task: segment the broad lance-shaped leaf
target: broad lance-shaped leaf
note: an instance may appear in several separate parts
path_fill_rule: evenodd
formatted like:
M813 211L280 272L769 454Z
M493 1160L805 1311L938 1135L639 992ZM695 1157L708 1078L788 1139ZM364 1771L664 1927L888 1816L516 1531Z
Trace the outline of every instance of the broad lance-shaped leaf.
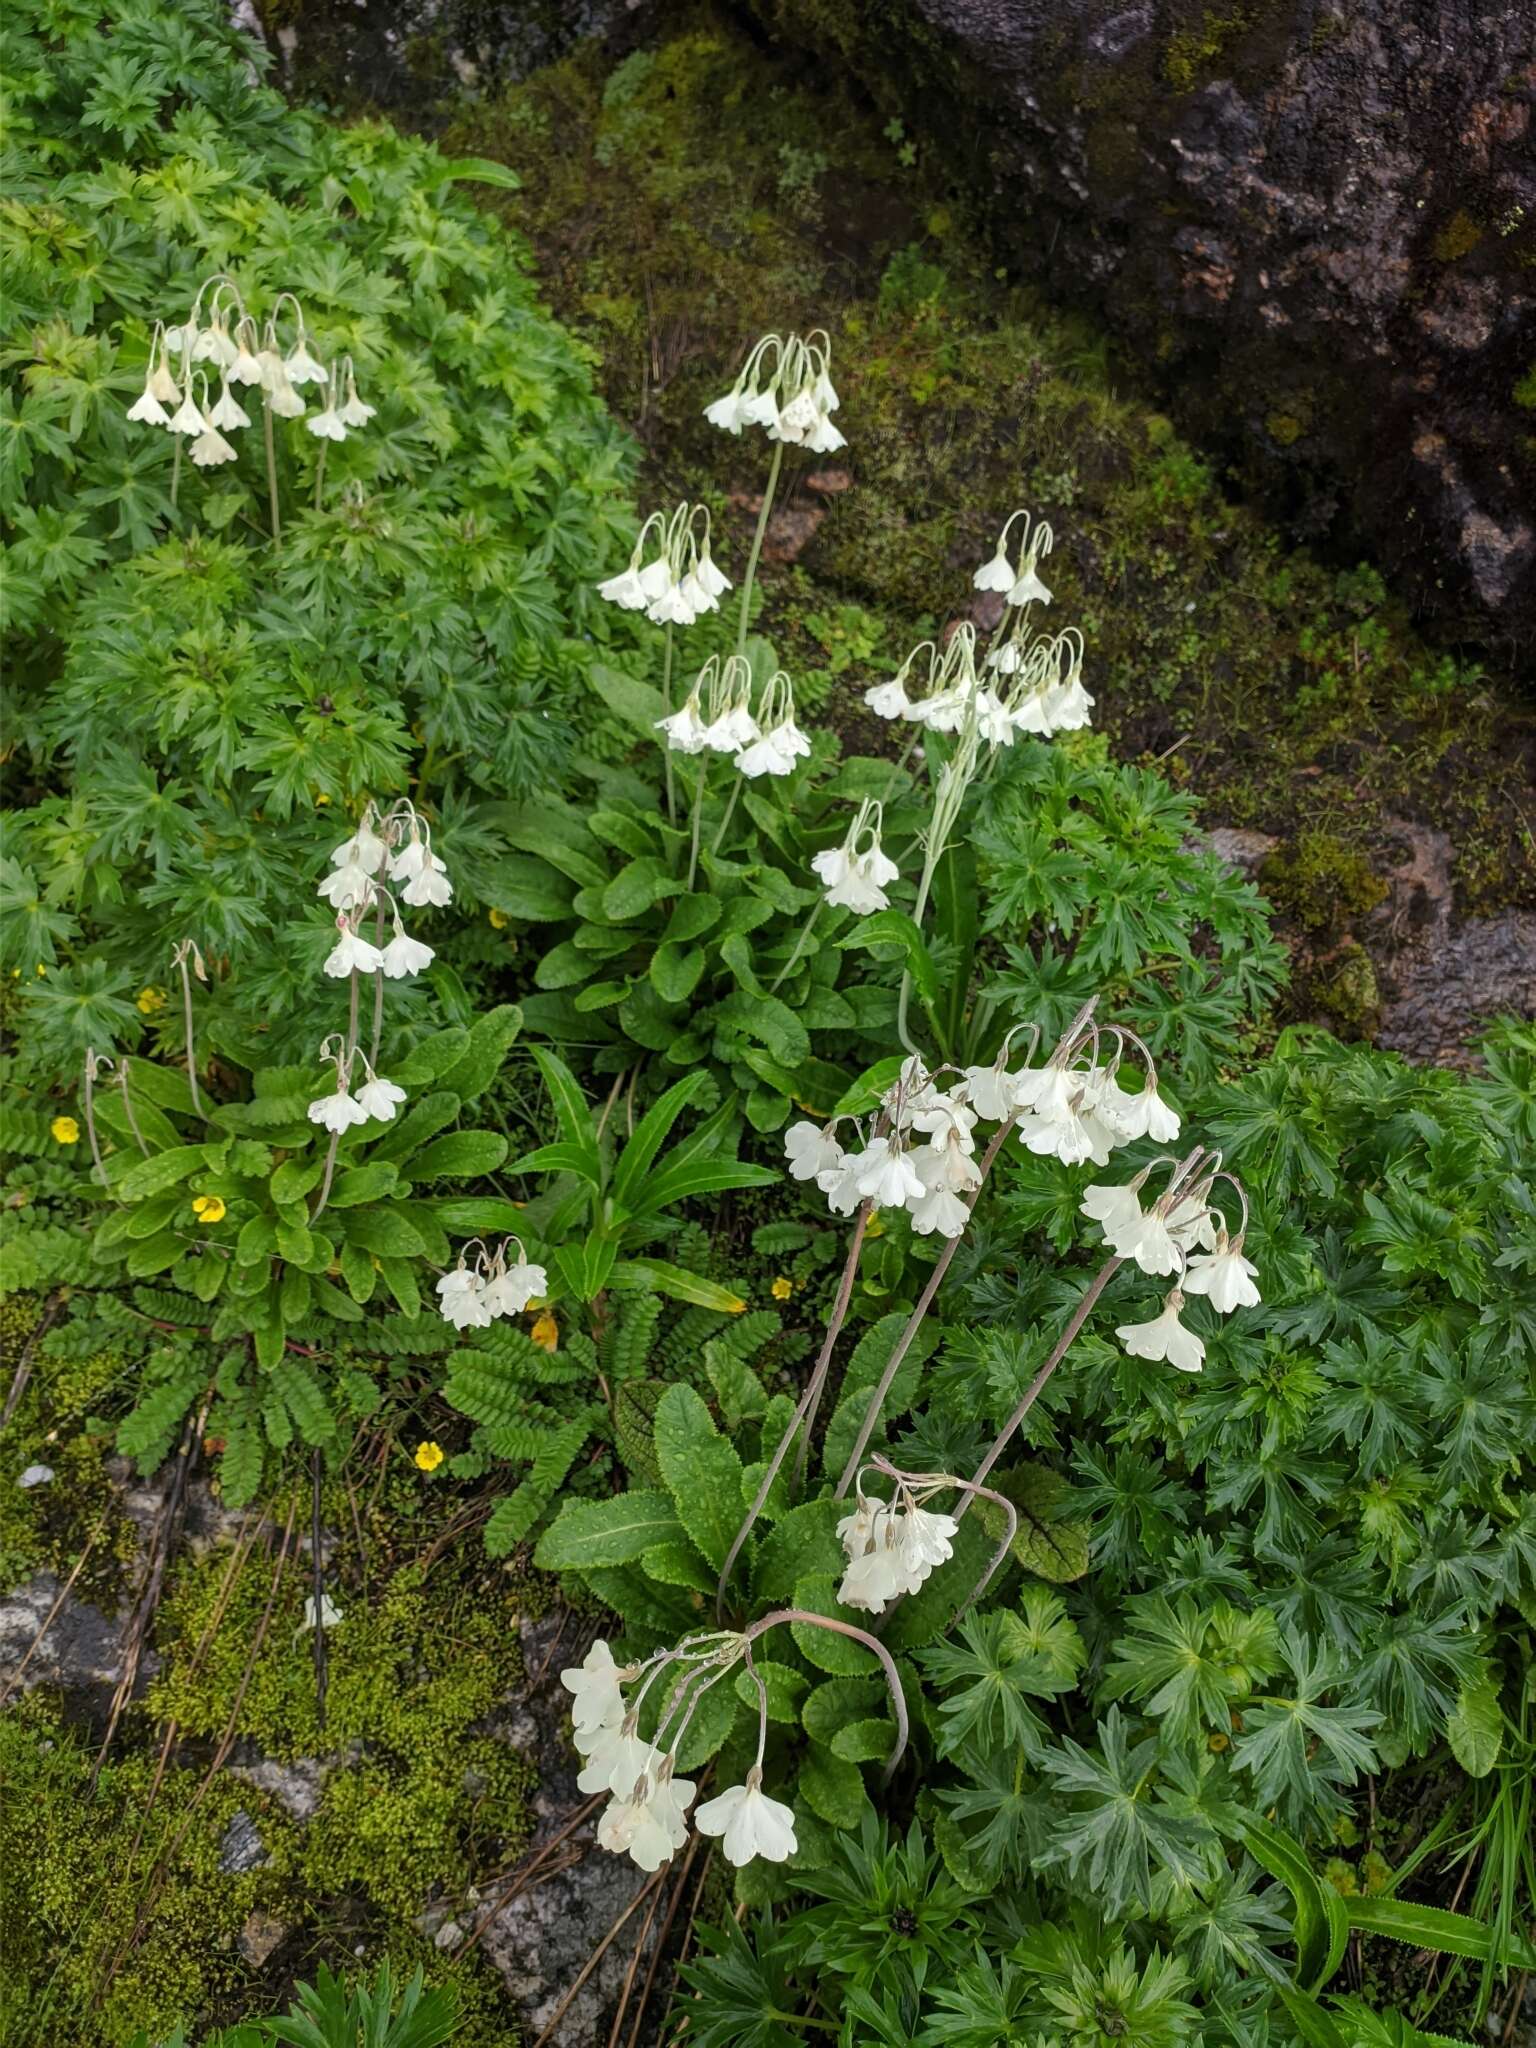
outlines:
M664 1482L673 1496L677 1517L708 1563L720 1569L743 1518L740 1458L731 1444L720 1436L704 1402L690 1386L679 1384L670 1387L657 1407L654 1429L655 1447Z
M601 1501L565 1501L553 1525L543 1534L535 1551L535 1563L544 1569L557 1570L621 1565L639 1559L651 1545L679 1539L684 1533L669 1495L659 1491L638 1489Z

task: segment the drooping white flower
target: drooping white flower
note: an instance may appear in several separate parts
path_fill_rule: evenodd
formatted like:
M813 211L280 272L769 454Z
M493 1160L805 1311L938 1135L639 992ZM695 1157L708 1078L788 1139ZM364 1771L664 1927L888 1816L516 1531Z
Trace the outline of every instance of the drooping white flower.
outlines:
M878 1516L884 1513L884 1503L867 1499L859 1492L854 1511L841 1519L836 1528L836 1536L850 1562L864 1554L872 1541Z
M695 756L704 749L706 742L706 729L699 715L699 701L696 693L691 693L679 710L656 722L656 726L665 736L669 750Z
M856 1184L860 1195L871 1200L879 1207L901 1207L910 1199L920 1199L925 1192L922 1180L905 1152L893 1149L887 1140L875 1139L861 1159L861 1167Z
M704 408L704 416L709 423L737 437L741 434L746 418L746 395L739 385Z
M699 1807L693 1817L701 1834L719 1838L726 1860L739 1869L757 1857L780 1864L797 1852L793 1809L762 1792L760 1769L752 1769L743 1785L732 1787Z
M1154 1210L1142 1212L1122 1230L1112 1233L1106 1228L1105 1237L1119 1256L1133 1258L1142 1271L1156 1277L1165 1277L1178 1271L1183 1264L1183 1255L1167 1227L1166 1219Z
M907 1209L913 1232L918 1235L937 1233L950 1239L962 1235L969 1221L970 1212L965 1203L958 1195L943 1185L929 1185L921 1196L908 1202Z
M600 1637L593 1642L581 1664L561 1669L559 1683L572 1697L572 1722L578 1732L620 1725L624 1718L624 1705L621 1687L623 1668L618 1665L606 1640Z
M876 715L887 719L913 717L914 708L906 692L904 681L899 677L868 687L863 694L863 701Z
M344 978L354 972L371 973L379 970L382 964L382 952L370 942L362 938L344 919L338 919L338 941L323 963L323 971L332 978Z
M683 584L669 584L649 606L647 616L653 623L687 625L695 621L696 611L686 594Z
M840 1168L845 1157L842 1148L830 1131L807 1120L802 1120L790 1126L784 1133L784 1146L791 1178L802 1182L816 1179L824 1170Z
M1004 540L1000 538L997 549L993 557L976 569L973 576L973 586L977 591L1005 593L1011 590L1017 579L1016 572L1007 555Z
M348 1128L369 1121L370 1112L341 1085L333 1093L312 1100L308 1106L307 1114L310 1121L340 1135Z
M250 426L249 416L233 395L227 376L222 383L219 397L207 416L215 427L226 432Z
M720 569L712 557L710 541L707 532L694 572L701 586L716 604L722 596L733 588L732 582Z
M153 348L147 373L145 389L157 399L162 406L174 406L179 403L182 393L169 367L167 350L163 341L157 360Z
M750 780L762 775L785 776L792 772L797 758L808 756L811 750L809 738L798 727L791 716L763 734L759 739L736 756L734 764L739 772Z
M1181 1281L1181 1286L1186 1293L1205 1296L1219 1313L1226 1314L1238 1308L1258 1305L1262 1299L1256 1283L1258 1268L1243 1255L1242 1238L1229 1245L1224 1231L1219 1233L1216 1252L1198 1255L1191 1260Z
M1167 1297L1162 1311L1155 1319L1139 1324L1117 1326L1115 1334L1129 1355L1155 1362L1167 1362L1183 1372L1197 1372L1202 1369L1205 1347L1200 1338L1181 1324L1179 1312L1183 1305L1183 1296L1176 1287Z
M1080 1213L1101 1225L1105 1240L1112 1243L1120 1235L1133 1231L1141 1224L1142 1212L1135 1184L1125 1186L1094 1184L1086 1188L1079 1206Z
M308 383L328 383L331 372L313 355L308 346L308 336L301 330L297 344L284 361L284 368L289 381L296 386Z
M199 468L217 466L236 459L238 450L215 428L210 425L206 431L192 442L189 452L192 463Z
M864 1553L850 1561L839 1584L837 1598L842 1605L877 1614L908 1588L908 1572L901 1551L895 1515L883 1508L874 1515L870 1544Z
M628 610L644 610L648 601L640 580L636 563L632 561L626 568L598 585L598 594L606 600Z
M1020 606L1033 602L1048 604L1052 601L1052 593L1044 584L1037 572L1038 556L1032 552L1028 559L1021 564L1019 575L1007 594L1007 603L1011 606Z
M1000 1121L1013 1114L1020 1106L1016 1092L1016 1076L1009 1074L1003 1066L995 1063L990 1066L972 1066L964 1070L965 1093L979 1116L990 1121Z
M415 939L397 926L394 936L382 950L381 961L383 974L390 978L401 978L419 973L429 966L435 957L435 949Z
M492 1278L487 1284L485 1297L493 1315L520 1314L532 1300L545 1298L548 1291L547 1270L541 1265L520 1260Z
M898 1544L909 1582L907 1591L915 1591L937 1566L947 1561L953 1555L953 1540L959 1525L953 1517L914 1505L906 1508L899 1521Z
M228 369L229 379L245 388L261 384L263 372L258 352L259 344L254 323L248 318L238 323L235 335L235 356Z
M481 1275L466 1268L458 1268L442 1276L436 1284L442 1317L458 1329L488 1327L493 1319L491 1311L483 1299L485 1283Z
M956 1123L948 1129L934 1132L926 1145L916 1149L910 1156L926 1189L945 1189L952 1193L973 1193L981 1184L980 1169L974 1157L974 1145L963 1125Z
M189 386L178 409L169 420L168 425L171 432L194 437L202 435L208 431L206 420Z
M163 403L153 390L147 376L145 386L139 398L127 410L126 417L130 422L170 427L171 419Z
M307 431L317 437L334 442L343 442L347 437L347 430L339 414L333 406L328 405L319 412L310 416L305 422Z
M338 416L346 427L355 428L363 426L376 415L377 408L361 399L356 390L355 376L349 362L346 379L346 398L338 409Z
M301 418L307 411L307 404L279 366L281 374L272 382L265 385L268 406L275 415L285 418Z
M337 910L343 912L367 906L375 894L372 875L361 866L349 864L334 869L318 884L318 893Z
M354 866L361 869L370 877L378 874L389 852L386 843L366 821L359 825L354 835L334 849L329 858L334 867Z
M638 1780L629 1799L613 1798L599 1821L597 1831L598 1844L612 1853L627 1853L640 1869L653 1873L683 1846L687 1838L686 1809L697 1789L692 1781L672 1779L666 1759L654 1774L646 1773Z
M1185 1250L1197 1245L1209 1252L1217 1249L1217 1221L1209 1207L1204 1192L1197 1192L1177 1200L1167 1219L1170 1235Z
M446 865L413 826L409 840L390 860L389 873L392 880L403 883L401 900L412 907L443 906L452 899L452 887L447 875Z
M661 1753L625 1723L605 1725L592 1732L577 1731L577 1748L586 1747L586 1760L577 1780L578 1789L588 1795L602 1793L617 1797L627 1796L642 1776L658 1768L662 1760Z
M370 1119L386 1122L393 1121L398 1106L407 1099L407 1092L387 1077L374 1075L357 1092L357 1101Z
M819 414L811 430L804 436L803 445L811 452L819 454L834 453L846 446L846 439L826 414Z
M818 1170L815 1177L818 1188L826 1195L831 1213L843 1216L852 1215L863 1199L858 1183L877 1148L885 1148L889 1141L882 1137L872 1140L864 1153L843 1153L837 1163Z

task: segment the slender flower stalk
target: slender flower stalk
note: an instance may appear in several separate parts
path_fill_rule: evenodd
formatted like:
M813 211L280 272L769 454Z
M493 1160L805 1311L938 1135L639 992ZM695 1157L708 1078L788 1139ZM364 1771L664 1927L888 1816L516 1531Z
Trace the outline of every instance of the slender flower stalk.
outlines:
M716 1618L721 1617L733 1566L765 1504L773 1484L798 1433L818 1403L834 1349L850 1305L859 1256L873 1204L867 1199L859 1208L844 1268L819 1355L800 1401L773 1454L757 1494L733 1540L721 1569L716 1592Z
M775 441L761 505L743 577L740 596L736 653L744 659L749 628L752 591L782 466L785 442Z
M199 950L192 939L182 939L173 952L173 966L179 970L183 994L184 1022L188 1077L194 1110L199 1116L203 1113L197 1076L190 960L199 980L206 980L206 970Z

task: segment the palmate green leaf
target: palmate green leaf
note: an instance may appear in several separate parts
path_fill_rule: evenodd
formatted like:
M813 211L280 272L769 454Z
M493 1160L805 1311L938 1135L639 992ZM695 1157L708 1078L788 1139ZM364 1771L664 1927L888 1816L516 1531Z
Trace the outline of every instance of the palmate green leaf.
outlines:
M1287 1657L1295 1676L1289 1694L1261 1694L1243 1706L1243 1728L1232 1751L1234 1768L1251 1775L1258 1804L1265 1810L1278 1809L1283 1819L1300 1825L1341 1806L1332 1788L1346 1788L1377 1767L1377 1754L1368 1732L1380 1724L1381 1716L1368 1708L1321 1704L1325 1696L1340 1689L1341 1661L1327 1651L1314 1654L1306 1640L1293 1635L1287 1639Z
M1157 1719L1174 1741L1191 1742L1228 1727L1232 1702L1246 1697L1252 1680L1224 1652L1221 1636L1223 1623L1234 1613L1221 1602L1204 1611L1188 1596L1171 1603L1158 1594L1132 1601L1130 1632L1117 1640L1117 1656L1104 1673L1108 1698L1134 1697L1149 1715Z
M1019 1749L1036 1761L1042 1753L1044 1725L1029 1702L1031 1698L1049 1698L1063 1689L1056 1669L1034 1652L1018 1619L1004 1609L966 1615L952 1639L915 1652L917 1661L931 1682L947 1694L940 1707L939 1753L950 1756L971 1743L982 1751Z
M1118 1707L1112 1707L1098 1726L1099 1754L1094 1754L1069 1738L1045 1753L1041 1766L1069 1803L1066 1814L1052 1827L1050 1844L1041 1861L1066 1863L1076 1880L1090 1885L1113 1915L1151 1900L1154 1874L1164 1876L1180 1889L1196 1884L1205 1869L1210 1829L1174 1811L1159 1780L1156 1738L1133 1740Z

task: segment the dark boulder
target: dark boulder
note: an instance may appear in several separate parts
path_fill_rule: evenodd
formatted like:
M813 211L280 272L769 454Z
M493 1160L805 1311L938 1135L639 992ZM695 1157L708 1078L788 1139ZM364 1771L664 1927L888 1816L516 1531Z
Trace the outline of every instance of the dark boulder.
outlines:
M929 143L953 152L970 188L985 191L1000 250L1058 297L1073 293L1100 308L1186 428L1222 452L1299 537L1353 550L1367 546L1392 569L1431 626L1517 650L1536 630L1536 6L1518 0L993 0L749 0L758 19L790 42L811 44L849 68Z

